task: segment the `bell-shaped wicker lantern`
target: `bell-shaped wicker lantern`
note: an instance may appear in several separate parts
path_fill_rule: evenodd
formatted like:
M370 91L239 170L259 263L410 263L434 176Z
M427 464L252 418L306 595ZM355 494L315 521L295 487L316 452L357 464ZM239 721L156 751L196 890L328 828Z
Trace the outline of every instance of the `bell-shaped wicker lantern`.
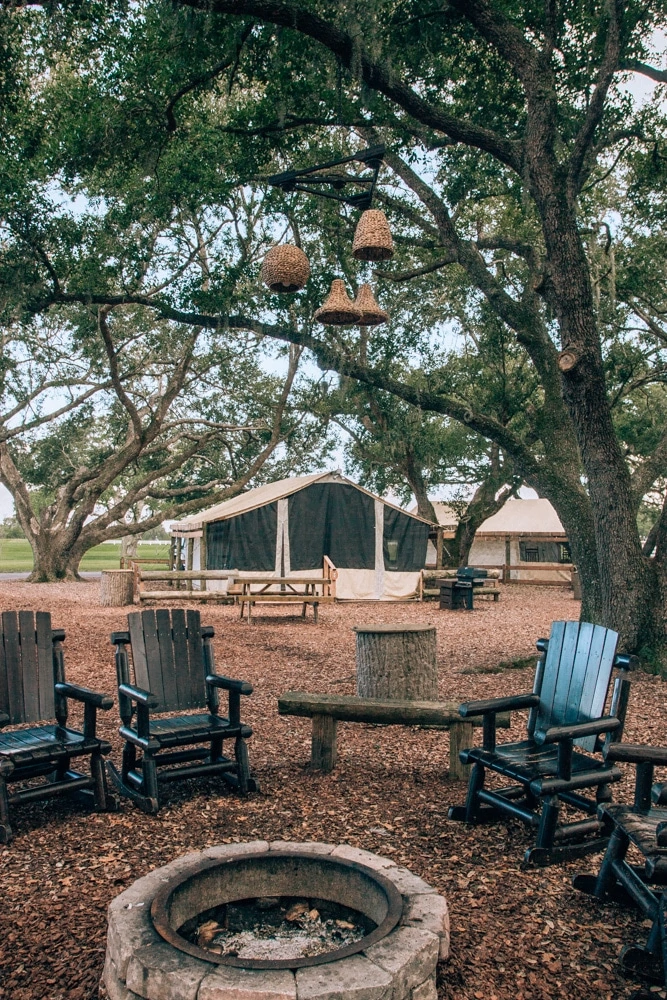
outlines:
M357 225L353 241L352 254L357 260L380 261L392 258L394 251L393 242L388 222L383 212L378 209L369 209L363 212Z
M329 295L325 302L314 314L315 320L326 325L351 325L359 323L362 314L360 309L353 303L347 294L344 283L341 279L333 279Z
M287 244L275 246L269 249L264 258L261 269L261 279L274 293L293 293L304 287L310 274L310 266L306 254L298 247Z
M389 318L388 313L379 306L373 294L371 287L368 283L363 283L359 289L354 304L361 312L361 318L357 324L361 326L372 326L387 322Z

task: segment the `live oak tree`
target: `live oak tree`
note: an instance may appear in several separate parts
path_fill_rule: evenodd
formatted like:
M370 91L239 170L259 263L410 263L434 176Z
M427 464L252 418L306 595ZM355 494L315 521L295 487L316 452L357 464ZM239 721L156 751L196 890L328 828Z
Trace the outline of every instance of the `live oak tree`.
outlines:
M659 517L651 559L643 553L636 517L643 499L664 476L667 445L664 422L656 420L652 445L637 431L643 420L661 410L664 333L664 117L658 102L639 108L620 85L634 72L663 83L666 73L651 64L651 37L665 22L660 4L607 2L574 8L549 0L534 5L455 1L425 10L422 2L278 2L274 0L184 0L133 5L48 5L54 31L66 32L72 49L89 47L90 65L103 69L82 74L62 47L43 101L62 117L78 106L81 122L56 143L58 128L48 116L17 133L38 162L56 161L91 192L113 182L129 212L161 211L166 201L187 202L194 187L213 205L230 179L256 183L274 168L318 162L330 148L383 139L389 148L378 197L397 229L397 262L382 267L386 306L397 288L426 299L442 321L468 323L468 314L499 325L525 356L531 391L523 411L499 417L461 396L448 368L415 366L409 377L397 377L356 338L312 330L302 319L312 299L322 298L324 271L303 298L300 317L254 295L234 296L221 287L173 285L146 303L139 294L107 287L98 267L78 281L72 270L51 274L39 240L32 247L33 282L21 281L27 308L35 312L66 302L148 305L164 318L213 330L235 327L310 348L320 365L458 421L495 444L511 461L515 473L553 502L568 534L584 588L583 616L617 628L627 648L663 658L667 513ZM36 14L13 2L3 5L13 24ZM20 88L6 87L8 116L19 117ZM278 207L287 218L296 209L290 196Z
M227 338L223 346L201 331L180 331L163 322L143 330L136 309L125 308L116 315L76 316L71 309L52 315L50 325L18 329L4 342L8 372L3 386L0 422L0 480L13 493L19 522L34 552L33 580L40 581L77 577L80 559L89 548L105 540L136 535L162 522L234 495L251 483L300 467L319 438L316 422L306 418L293 397L300 350L293 347L284 378L264 372L257 348L244 337ZM97 319L99 338L89 327Z

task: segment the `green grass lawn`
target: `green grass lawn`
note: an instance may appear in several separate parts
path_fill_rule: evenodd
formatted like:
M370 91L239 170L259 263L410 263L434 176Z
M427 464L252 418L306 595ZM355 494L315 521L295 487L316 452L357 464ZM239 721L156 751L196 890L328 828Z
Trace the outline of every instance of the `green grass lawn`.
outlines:
M26 539L0 539L0 572L29 572L33 565L32 551ZM80 570L93 571L119 568L121 546L120 542L99 545L89 550L82 559ZM139 542L138 559L153 558L160 559L167 558L169 554L169 543L165 542L158 545ZM143 568L151 568L147 563ZM155 569L162 567L156 564Z

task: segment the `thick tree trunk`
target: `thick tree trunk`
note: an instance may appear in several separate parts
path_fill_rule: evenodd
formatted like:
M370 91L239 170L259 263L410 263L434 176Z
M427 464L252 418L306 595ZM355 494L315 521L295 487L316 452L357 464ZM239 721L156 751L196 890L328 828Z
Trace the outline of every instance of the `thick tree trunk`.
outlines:
M642 553L630 476L612 421L588 265L567 180L553 153L553 124L548 101L530 106L526 144L532 191L538 208L545 240L552 295L560 330L562 352L568 352L561 362L563 397L573 423L587 484L596 546L599 593L595 600L599 623L619 631L622 649L635 653L648 645L662 656L666 638L655 630L659 588L653 571ZM588 582L581 566L584 603L588 603Z
M496 498L498 484L495 478L480 484L459 521L454 539L447 542L447 548L450 554L450 565L458 567L467 565L471 548L477 531L483 522L501 509L511 494L511 489L506 489Z
M433 505L428 496L427 489L423 474L422 468L417 465L411 452L408 450L406 456L406 461L405 474L409 484L415 496L417 504L417 512L419 516L437 524L437 517Z
M29 582L56 582L60 580L80 580L78 569L81 556L74 557L72 550L57 533L49 532L41 532L37 535L30 534L29 539L33 554L33 569L29 577Z

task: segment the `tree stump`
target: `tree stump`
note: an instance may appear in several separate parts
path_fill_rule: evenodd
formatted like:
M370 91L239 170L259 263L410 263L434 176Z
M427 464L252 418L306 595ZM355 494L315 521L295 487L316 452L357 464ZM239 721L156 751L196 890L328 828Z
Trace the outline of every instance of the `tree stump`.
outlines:
M134 572L130 568L122 570L102 571L100 585L100 605L105 606L111 606L116 607L134 604Z
M436 630L434 626L424 625L373 625L356 627L356 655L357 695L361 697L416 700L437 700L438 692Z

